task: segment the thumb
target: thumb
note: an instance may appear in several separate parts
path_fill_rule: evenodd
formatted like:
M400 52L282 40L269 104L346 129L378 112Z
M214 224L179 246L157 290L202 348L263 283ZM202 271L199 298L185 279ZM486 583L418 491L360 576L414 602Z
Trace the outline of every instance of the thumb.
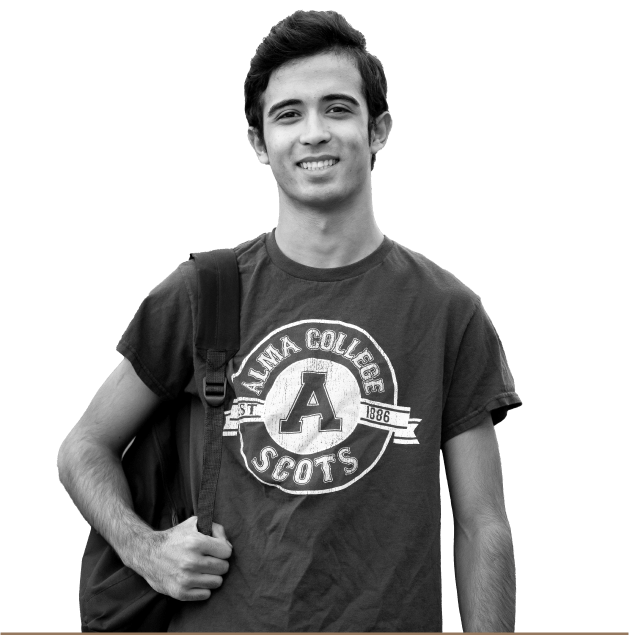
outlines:
M220 524L216 523L212 523L212 536L217 539L222 540L226 542L231 545L231 544L227 539L224 527Z

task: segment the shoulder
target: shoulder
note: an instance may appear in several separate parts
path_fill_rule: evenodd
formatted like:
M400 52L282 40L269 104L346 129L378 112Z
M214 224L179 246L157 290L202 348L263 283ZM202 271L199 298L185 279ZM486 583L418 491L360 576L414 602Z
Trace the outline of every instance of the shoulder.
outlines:
M263 234L251 240L241 243L234 248L240 273L245 274L252 272L264 262L268 262L268 254L266 248L266 238L267 234Z
M263 233L255 238L241 243L234 247L223 246L216 249L233 249L240 264L240 260L246 260L254 257L265 250L265 242L267 234ZM179 269L195 269L191 259L184 262L179 265ZM207 254L212 252L212 250L197 253L201 254Z
M391 274L399 278L399 282L407 291L420 293L424 298L440 305L446 305L472 314L480 304L480 297L452 273L435 263L423 255L393 241L393 246L387 258L386 264Z
M175 305L190 304L194 308L197 291L197 269L194 261L190 258L181 263L165 278L151 290L143 303L149 303L162 308ZM240 270L246 269L252 261L260 258L260 254L264 251L264 242L265 234L254 239L242 243L234 248Z
M150 291L146 300L153 300L172 301L176 299L185 299L188 295L185 272L189 267L189 262L184 262L177 267L165 278Z
M185 289L192 299L195 295L197 286L196 266L192 258L181 263L173 273L156 288L163 286L167 288L172 288ZM263 234L251 240L242 243L233 248L237 261L239 269L241 273L263 258L266 252L264 247L266 234ZM200 252L200 256L211 252Z

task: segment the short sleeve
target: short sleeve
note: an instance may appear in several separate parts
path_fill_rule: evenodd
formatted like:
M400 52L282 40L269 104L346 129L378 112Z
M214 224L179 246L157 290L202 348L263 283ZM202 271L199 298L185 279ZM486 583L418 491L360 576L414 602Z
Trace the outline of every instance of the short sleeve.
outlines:
M193 330L191 308L188 291L181 270L177 269L152 291L142 303L118 344L117 350L130 361L138 375L147 386L160 397L176 398L188 383L193 374Z
M489 317L479 302L464 332L458 351L452 372L443 411L442 424L442 445L450 439L482 422L487 413L491 413L494 425L503 420L508 410L520 406L522 402L515 391L514 381L499 337Z

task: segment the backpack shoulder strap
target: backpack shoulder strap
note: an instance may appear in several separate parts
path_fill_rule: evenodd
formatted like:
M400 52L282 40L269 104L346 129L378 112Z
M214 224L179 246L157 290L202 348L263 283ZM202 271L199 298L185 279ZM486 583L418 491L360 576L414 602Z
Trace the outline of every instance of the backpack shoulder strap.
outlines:
M239 349L240 295L239 275L235 253L229 249L192 254L197 273L197 312L195 342L195 373L200 394L205 410L202 477L197 508L198 512L197 529L207 535L211 535L216 490L221 461L224 412L223 404L226 396L226 383L227 363Z
M231 354L228 358L232 358L239 348L239 308L240 294L239 275L235 252L231 249L222 249L208 252L190 254L196 266L198 295L197 312L197 329L195 337L195 345L197 349L224 351Z

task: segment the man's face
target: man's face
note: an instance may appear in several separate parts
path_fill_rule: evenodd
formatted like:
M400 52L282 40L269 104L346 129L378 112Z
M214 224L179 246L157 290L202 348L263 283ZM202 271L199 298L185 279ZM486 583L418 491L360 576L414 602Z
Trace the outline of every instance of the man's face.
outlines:
M249 132L260 161L270 165L279 187L287 198L298 204L329 209L358 198L370 188L370 173L371 151L368 127L369 120L367 106L361 90L362 79L355 65L347 56L330 52L291 62L273 72L262 100L264 133L264 145Z

